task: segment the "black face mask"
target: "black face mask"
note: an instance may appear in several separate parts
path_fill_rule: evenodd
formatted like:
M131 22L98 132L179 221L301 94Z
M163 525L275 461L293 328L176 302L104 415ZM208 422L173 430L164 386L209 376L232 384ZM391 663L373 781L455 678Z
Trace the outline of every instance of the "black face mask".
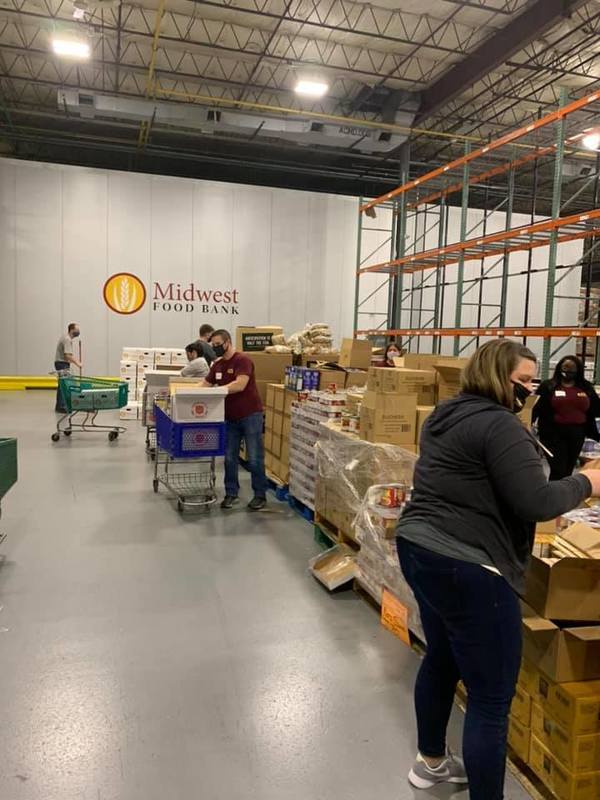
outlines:
M561 376L564 380L569 381L574 381L577 377L577 372L576 372L572 370L562 370L561 372Z
M528 397L531 395L531 391L521 383L513 382L513 409L515 413L519 413L523 408Z
M214 345L213 348L214 351L216 356L220 358L221 357L225 354L225 346L222 344L218 345Z

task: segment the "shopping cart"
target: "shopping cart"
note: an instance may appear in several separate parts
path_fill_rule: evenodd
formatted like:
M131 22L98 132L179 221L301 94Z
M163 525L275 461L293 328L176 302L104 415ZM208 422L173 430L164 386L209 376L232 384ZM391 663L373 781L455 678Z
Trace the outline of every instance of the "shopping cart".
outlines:
M2 513L2 498L16 482L18 473L17 466L17 440L12 438L0 438L0 518ZM0 543L4 540L5 536L0 533Z
M191 423L180 423L173 421L167 412L155 404L154 413L156 424L156 437L157 445L154 466L153 489L157 493L161 483L177 500L177 510L182 513L186 507L207 510L217 501L215 459L225 453L225 422ZM188 470L179 472L176 466L178 462L198 466L195 471Z
M119 434L127 431L125 427L110 425L96 425L96 419L100 411L120 409L127 404L128 392L128 386L126 382L115 379L106 379L83 377L68 375L60 375L58 379L61 393L66 413L58 420L55 431L51 437L53 442L59 441L61 433L69 438L74 430L87 433L98 432L108 432L108 441L113 441L118 438ZM83 422L75 420L78 414L83 416Z

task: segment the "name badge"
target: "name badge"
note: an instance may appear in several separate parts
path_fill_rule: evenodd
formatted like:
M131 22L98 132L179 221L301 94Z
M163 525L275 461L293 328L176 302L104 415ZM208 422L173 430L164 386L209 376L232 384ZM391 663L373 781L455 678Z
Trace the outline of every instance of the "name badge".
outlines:
M228 374L233 374L234 372L233 368L229 368L227 371Z
M218 372L217 374L216 372L216 380L222 380L222 373Z
M562 390L556 390L555 392L555 396L558 397L566 397L566 392Z
M584 392L578 392L577 395L577 397L587 397L587 394Z

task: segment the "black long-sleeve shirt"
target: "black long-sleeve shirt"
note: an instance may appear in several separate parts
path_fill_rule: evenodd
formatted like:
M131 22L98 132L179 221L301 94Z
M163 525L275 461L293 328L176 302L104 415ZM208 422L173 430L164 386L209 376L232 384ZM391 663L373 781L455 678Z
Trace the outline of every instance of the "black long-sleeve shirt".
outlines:
M517 592L521 592L532 549L536 522L549 520L574 508L591 493L591 482L582 474L549 483L546 476L536 441L510 410L488 399L470 395L461 395L437 407L424 425L420 445L420 458L416 465L412 500L399 521L397 534L402 537L404 528L408 538L428 548L430 540L428 530L436 531L434 551L456 558L462 544L466 553L482 553L481 563L495 567ZM423 532L422 543L415 534L420 524Z

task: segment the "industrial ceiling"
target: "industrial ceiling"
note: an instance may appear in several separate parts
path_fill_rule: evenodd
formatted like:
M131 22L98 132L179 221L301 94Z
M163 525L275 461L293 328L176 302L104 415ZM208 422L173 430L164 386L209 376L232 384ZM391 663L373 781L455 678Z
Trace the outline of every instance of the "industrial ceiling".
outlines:
M14 157L367 195L379 194L398 183L402 163L409 157L413 174L461 154L465 141L484 142L555 108L562 86L575 98L595 89L600 81L600 1L594 0L380 0L376 4L351 0L37 0L0 0L0 153ZM51 41L58 36L82 37L90 43L92 57L82 63L54 55ZM297 94L295 86L300 79L323 81L329 89L319 100Z

